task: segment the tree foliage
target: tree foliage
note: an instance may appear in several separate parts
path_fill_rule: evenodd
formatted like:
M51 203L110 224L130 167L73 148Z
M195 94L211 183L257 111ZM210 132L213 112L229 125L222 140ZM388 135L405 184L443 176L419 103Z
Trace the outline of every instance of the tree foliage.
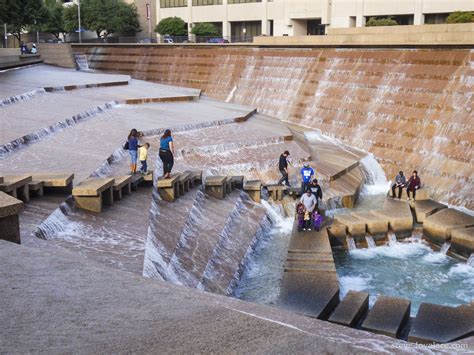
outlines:
M181 36L186 36L188 33L186 24L182 18L176 17L169 17L161 20L155 28L155 32L159 33L160 35Z
M390 17L382 18L371 17L367 22L366 27L386 26L394 26L398 25L398 22L394 19Z
M209 37L216 36L219 34L218 30L214 24L205 22L203 23L198 23L194 25L191 31L191 33L197 36L205 36Z
M28 26L40 26L45 21L46 13L42 0L0 0L0 23L6 23L8 31L17 37L18 40L21 40L21 34Z
M41 31L53 34L59 40L61 33L64 37L70 30L66 28L65 19L65 9L63 5L55 0L45 0L44 4L45 8L46 16L44 23L40 27Z
M461 11L457 11L452 13L447 17L446 22L449 23L467 23L474 22L474 12L464 11L466 12Z
M119 32L137 32L141 31L138 16L137 9L134 4L128 4L121 0L81 0L81 28L90 30L95 32L98 38L105 38L114 33ZM78 13L77 4L64 9L64 24L65 28L68 32L72 32L78 29Z

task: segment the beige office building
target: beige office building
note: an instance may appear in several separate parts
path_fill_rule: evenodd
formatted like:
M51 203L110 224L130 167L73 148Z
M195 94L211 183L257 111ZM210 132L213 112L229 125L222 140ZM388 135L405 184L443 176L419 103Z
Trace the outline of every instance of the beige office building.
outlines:
M418 25L444 22L449 13L456 11L474 11L474 0L321 0L150 0L153 8L156 12L155 22L167 17L174 16L182 18L188 25L189 31L195 23L206 22L214 23L219 29L224 37L235 37L263 35L274 36L319 35L324 33L328 27L334 28L363 27L369 17L381 17L392 16L401 25ZM145 2L139 1L136 6L143 7Z

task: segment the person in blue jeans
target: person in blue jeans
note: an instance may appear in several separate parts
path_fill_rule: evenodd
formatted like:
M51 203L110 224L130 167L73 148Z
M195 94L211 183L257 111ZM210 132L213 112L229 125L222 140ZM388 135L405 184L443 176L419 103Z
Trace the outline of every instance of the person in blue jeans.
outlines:
M310 183L314 175L314 170L310 167L308 163L305 163L303 168L301 169L302 181L302 188L301 193L303 194L308 190L309 186Z
M129 134L127 139L128 143L128 148L131 160L131 167L130 165L132 175L136 173L137 169L137 165L138 149L140 146L138 143L138 132L136 129L132 129Z
M163 178L166 179L170 178L171 171L174 164L174 146L173 139L171 135L171 131L167 128L160 140L159 156L163 163Z

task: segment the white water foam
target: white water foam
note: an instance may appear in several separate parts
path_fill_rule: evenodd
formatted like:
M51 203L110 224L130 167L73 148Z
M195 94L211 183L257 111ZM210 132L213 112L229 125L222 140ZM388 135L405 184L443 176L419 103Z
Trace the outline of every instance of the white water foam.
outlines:
M373 155L374 154L369 154L360 160L360 161L365 177L366 181L361 192L362 196L386 194L390 186L390 182L388 181L384 172L382 168Z
M386 245L368 249L364 248L350 251L351 256L357 259L373 259L379 257L384 257L396 259L404 259L410 257L424 254L432 250L426 245L419 243L397 243L391 246Z

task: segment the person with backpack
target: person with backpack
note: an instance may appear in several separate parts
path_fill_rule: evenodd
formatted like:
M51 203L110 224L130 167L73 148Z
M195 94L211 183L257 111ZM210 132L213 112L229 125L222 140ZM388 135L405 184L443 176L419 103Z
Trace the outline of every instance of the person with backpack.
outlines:
M127 140L124 146L124 149L128 150L130 155L131 161L130 170L131 168L131 175L135 174L137 170L137 165L138 149L140 146L138 143L138 132L136 129L132 129L129 134L127 138Z

